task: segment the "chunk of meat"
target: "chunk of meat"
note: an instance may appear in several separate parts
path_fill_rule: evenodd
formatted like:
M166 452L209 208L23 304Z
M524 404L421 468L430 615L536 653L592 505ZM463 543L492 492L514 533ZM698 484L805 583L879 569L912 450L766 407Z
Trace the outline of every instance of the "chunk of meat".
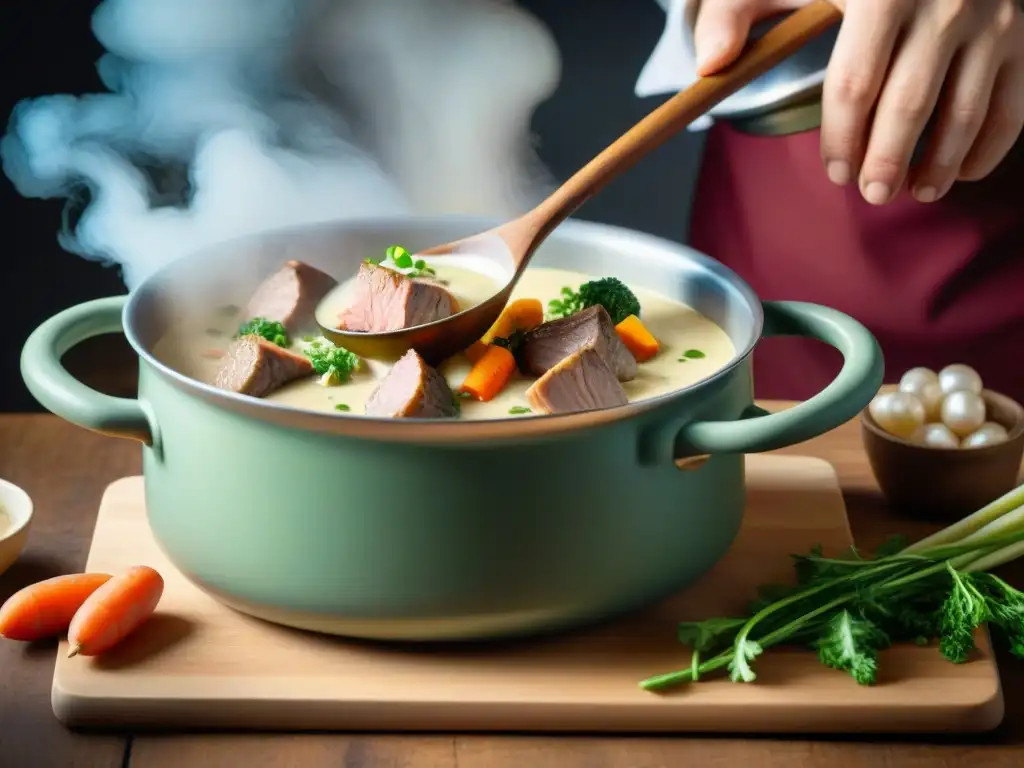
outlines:
M457 413L453 394L444 377L430 366L414 350L410 350L398 360L368 399L365 406L366 415L378 417L405 418L434 418L455 417Z
M215 385L223 389L256 397L263 397L291 381L315 373L312 364L306 357L287 350L255 335L245 335L232 343L215 377Z
M537 412L555 414L593 410L621 406L628 403L628 397L623 387L605 358L591 345L575 351L551 368L528 388L525 394L532 408Z
M524 335L521 353L521 361L526 372L536 376L541 376L573 352L589 346L602 356L620 381L629 381L637 375L637 362L617 333L611 317L603 306L594 305L567 317L544 323Z
M268 278L259 286L247 305L246 318L261 318L282 323L291 335L316 328L315 309L325 295L337 285L337 281L329 275L303 262L290 260L277 272Z
M339 315L339 329L351 331L378 333L399 330L439 320L450 316L458 311L455 299L444 287L433 281L412 279L393 270L364 262L357 274L352 303Z

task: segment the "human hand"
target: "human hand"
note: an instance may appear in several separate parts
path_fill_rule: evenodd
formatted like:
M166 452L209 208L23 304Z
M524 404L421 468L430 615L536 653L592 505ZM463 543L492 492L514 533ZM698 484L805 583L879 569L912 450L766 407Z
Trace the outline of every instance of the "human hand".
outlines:
M992 172L1017 141L1024 124L1024 14L1017 0L829 0L844 10L844 19L827 69L822 96L821 154L830 180L841 186L857 180L863 197L871 204L887 204L906 183L920 202L931 202L944 196L957 180L977 181ZM759 19L806 5L810 0L702 0L694 34L700 76L711 74L732 62L744 47L752 24ZM933 112L935 120L920 163L909 169L911 157Z

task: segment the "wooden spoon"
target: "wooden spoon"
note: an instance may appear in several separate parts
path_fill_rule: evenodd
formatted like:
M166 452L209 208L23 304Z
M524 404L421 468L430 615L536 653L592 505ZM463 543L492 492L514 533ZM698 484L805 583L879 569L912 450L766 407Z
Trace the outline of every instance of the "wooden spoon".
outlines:
M321 325L322 333L333 342L367 358L397 358L412 347L429 363L436 364L464 349L483 336L499 316L536 249L553 230L614 177L633 166L643 155L658 147L703 114L798 50L801 46L842 20L842 13L827 0L817 0L785 18L754 43L725 71L700 79L654 110L577 172L543 202L519 218L482 233L421 251L418 255L470 255L492 261L511 278L501 290L486 301L444 319L402 330L382 333L349 332Z

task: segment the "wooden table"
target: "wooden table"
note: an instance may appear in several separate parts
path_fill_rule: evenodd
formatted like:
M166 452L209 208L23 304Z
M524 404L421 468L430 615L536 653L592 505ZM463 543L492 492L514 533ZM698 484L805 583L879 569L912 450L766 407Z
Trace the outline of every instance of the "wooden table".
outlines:
M1024 765L1024 662L1000 656L1008 715L1001 730L982 737L951 737L938 741L826 739L788 740L761 738L671 738L487 736L297 735L87 735L66 731L51 714L49 696L54 660L54 645L32 648L0 642L0 765L21 768L122 768L225 766L375 767L379 766L561 768L648 768L689 765L712 768L752 765L762 768L796 768L804 766L908 768L963 765L978 768ZM51 416L0 416L0 476L26 488L37 505L35 527L23 558L0 578L0 601L29 582L83 568L102 490L113 479L140 472L140 450L131 443L94 435ZM834 432L783 452L819 456L833 463L839 474L857 541L867 547L894 533L920 537L935 526L901 519L886 511L861 451L857 424L849 423ZM1006 578L1024 584L1024 568L1011 566Z

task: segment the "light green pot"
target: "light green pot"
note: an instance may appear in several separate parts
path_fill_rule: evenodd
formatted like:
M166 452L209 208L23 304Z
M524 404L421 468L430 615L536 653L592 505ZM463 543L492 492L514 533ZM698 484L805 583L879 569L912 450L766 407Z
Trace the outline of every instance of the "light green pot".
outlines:
M733 339L738 357L715 376L671 395L589 414L446 423L307 412L222 391L186 378L152 356L153 345L173 318L225 303L243 303L259 281L288 258L299 258L336 275L352 274L363 256L396 241L418 249L494 225L478 219L359 221L235 242L170 264L126 297L107 298L72 307L42 324L23 347L22 374L33 395L51 411L85 428L142 442L147 509L154 536L173 563L201 588L243 612L288 625L349 636L408 640L481 639L548 631L595 621L651 603L698 579L725 554L740 526L744 507L743 455L801 442L841 425L866 406L882 382L882 358L874 338L853 319L823 306L760 301L738 277L720 264L683 246L626 230L572 221L559 228L537 255L537 263L621 278L683 300L717 322ZM819 339L841 350L845 360L841 373L825 390L791 410L769 415L752 405L751 353L760 336L796 335ZM119 399L95 392L71 377L60 364L62 354L85 338L122 329L140 357L139 399ZM711 454L681 471L676 460Z

